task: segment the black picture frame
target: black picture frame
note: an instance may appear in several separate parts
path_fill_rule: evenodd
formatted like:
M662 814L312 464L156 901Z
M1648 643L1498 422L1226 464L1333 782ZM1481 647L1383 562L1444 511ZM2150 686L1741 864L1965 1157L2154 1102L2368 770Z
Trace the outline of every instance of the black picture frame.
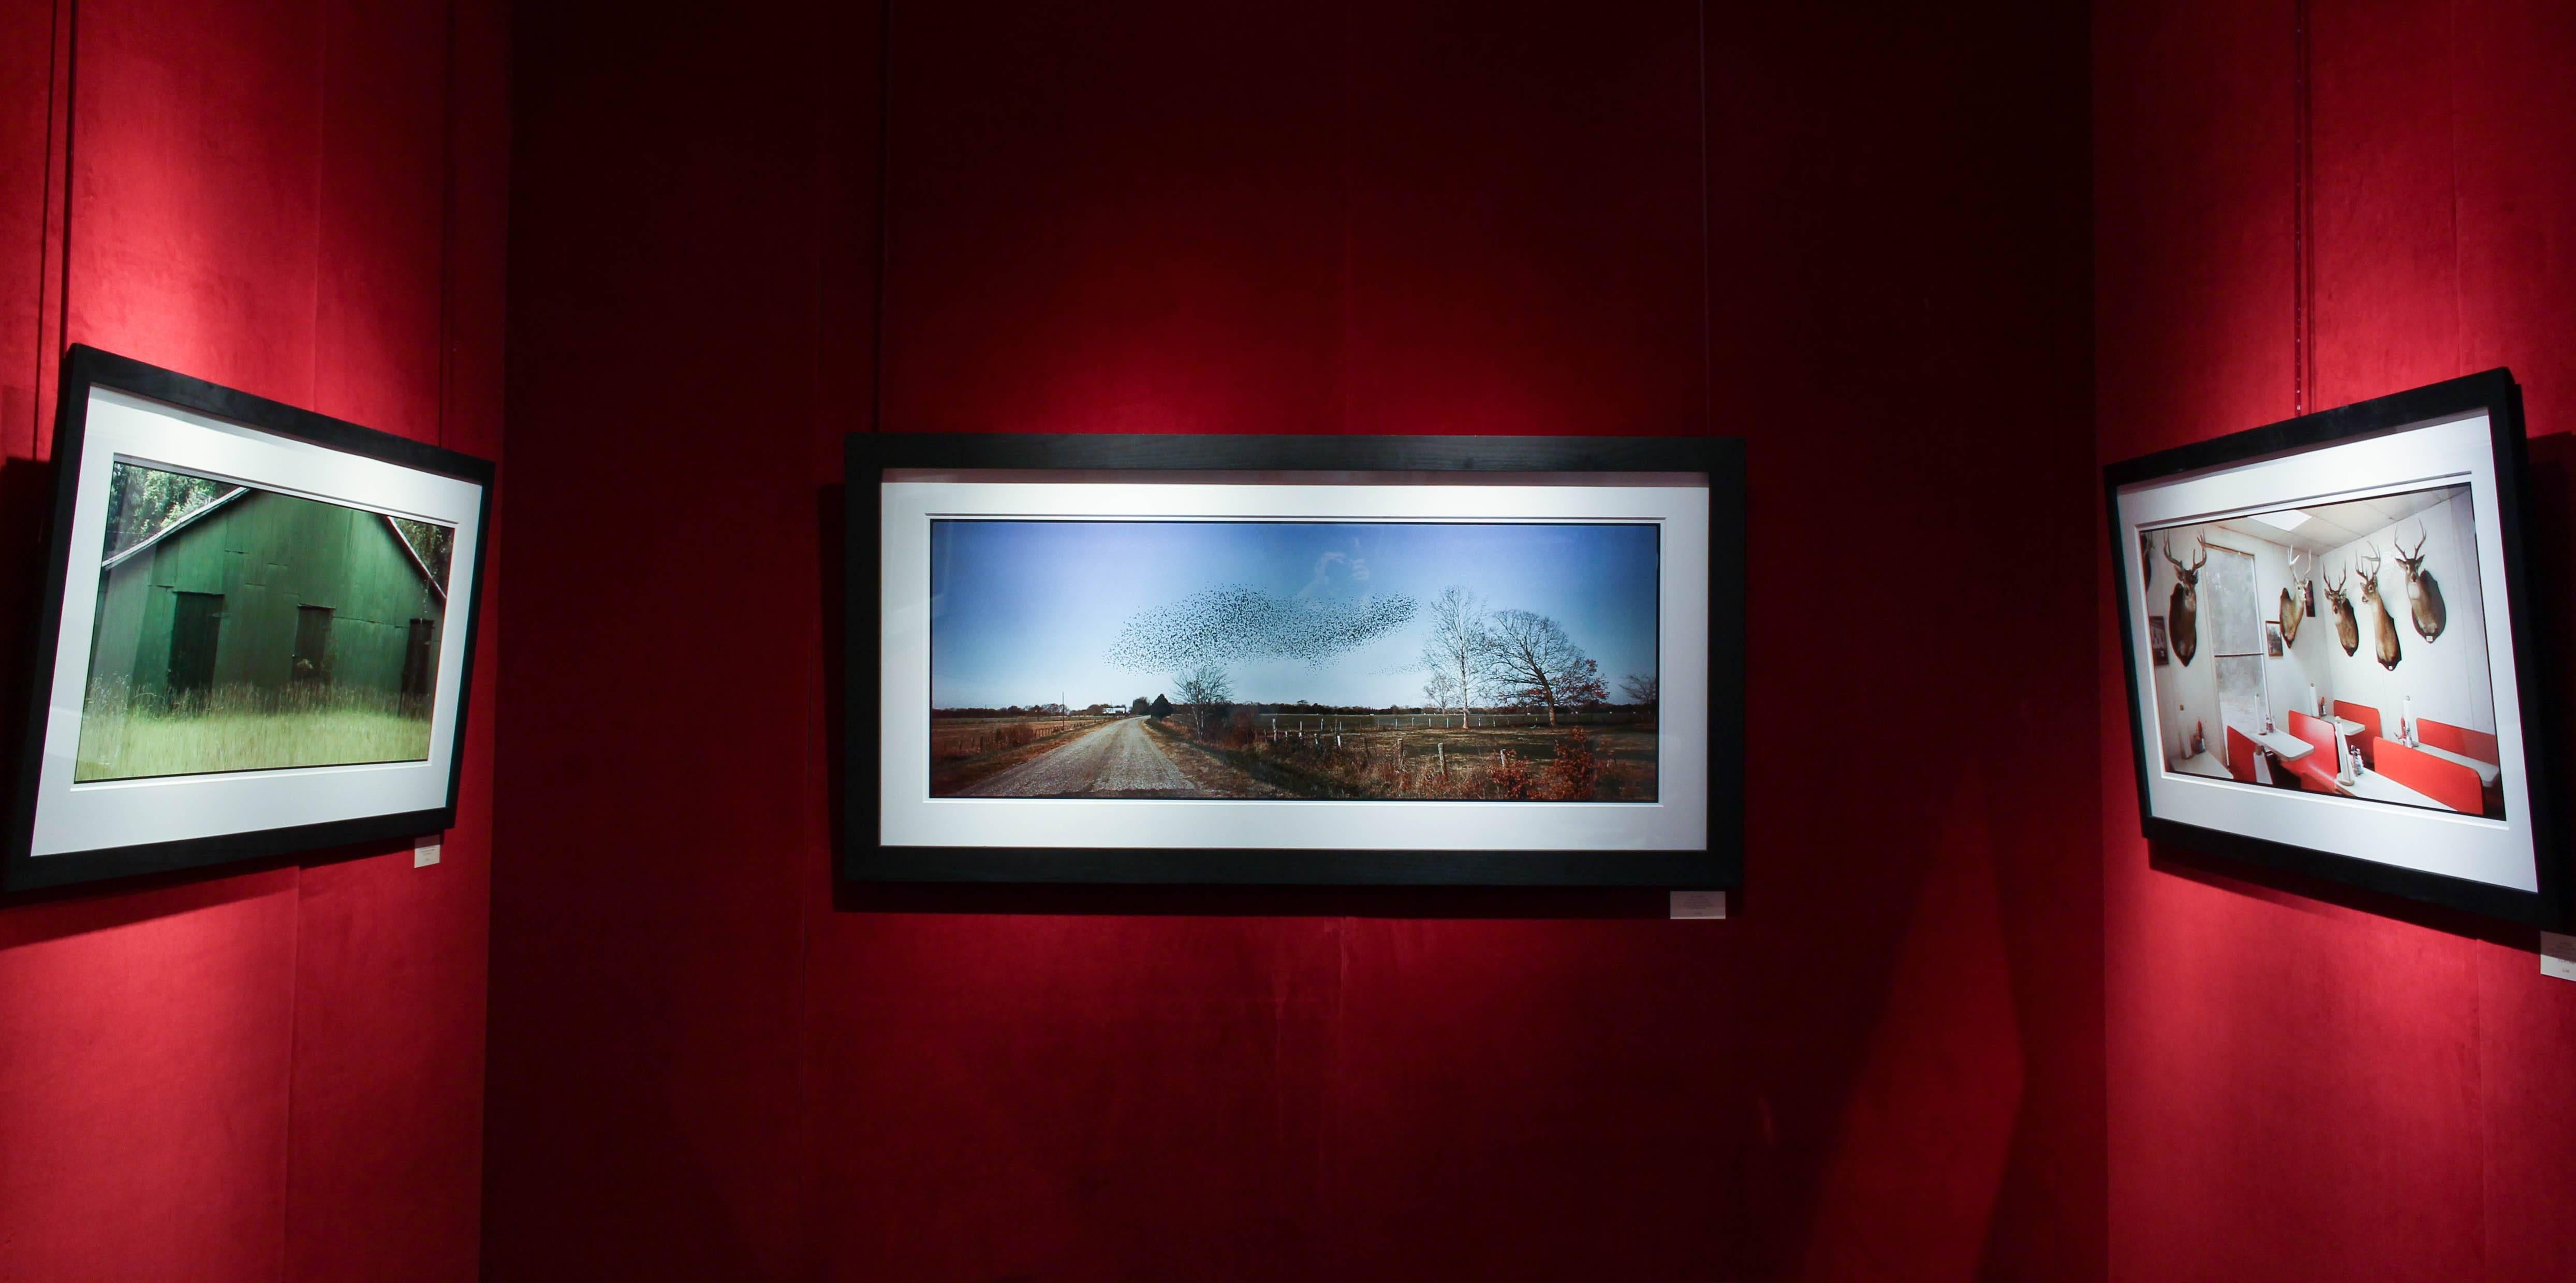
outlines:
M845 439L845 540L840 881L851 883L1097 883L1192 885L1368 885L1736 888L1742 886L1745 467L1743 442L1732 438L1239 436L1067 434L858 434ZM880 616L881 478L893 470L1374 473L1695 473L1707 476L1710 503L1708 827L1703 851L1342 851L1325 849L888 846L879 841Z
M2109 464L2101 472L2113 560L2116 610L2142 834L2153 842L2544 929L2563 929L2570 920L2558 777L2550 767L2545 714L2556 686L2542 654L2547 607L2533 592L2527 535L2528 465L2521 393L2509 370L2499 368ZM2150 568L2134 562L2121 504L2123 491L2146 483L2311 452L2418 425L2458 419L2484 413L2496 485L2495 522L2502 549L2501 577L2507 601L2506 619L2485 622L2508 630L2523 753L2520 768L2526 785L2536 891L2442 874L2183 821L2157 813L2150 783L2163 765L2148 752L2149 737L2158 733L2142 702L2132 600L2141 594L2131 578Z
M53 451L55 486L42 592L32 619L9 825L0 854L0 891L17 892L271 858L369 842L439 833L453 825L461 785L475 654L481 622L481 590L488 561L496 466L487 460L369 428L85 345L73 343L62 357ZM302 443L473 484L481 489L462 639L463 678L458 685L445 800L435 807L312 823L287 822L205 836L36 856L32 853L43 755L73 548L72 529L88 433L92 389L110 389Z

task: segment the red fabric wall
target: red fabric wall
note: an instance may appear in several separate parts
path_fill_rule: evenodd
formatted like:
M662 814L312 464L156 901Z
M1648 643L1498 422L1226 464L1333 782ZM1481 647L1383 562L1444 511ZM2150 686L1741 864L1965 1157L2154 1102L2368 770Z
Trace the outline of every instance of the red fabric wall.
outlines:
M2576 412L2576 263L2564 246L2576 205L2576 95L2562 71L2576 51L2576 10L2545 0L2101 0L2095 6L2099 448L2111 460L2284 418L2296 410L2302 211L2310 229L2308 409L2331 406L2501 364L2524 385L2550 574L2539 591L2566 600L2569 414ZM2576 1272L2576 1220L2555 1177L2576 1130L2560 1059L2576 1051L2576 987L2538 976L2531 936L2317 887L2249 878L2140 841L2115 649L2102 664L2111 1273L2126 1278L2561 1280ZM2310 141L2307 183L2300 174L2302 116ZM2097 596L2103 635L2110 635L2108 593Z
M359 0L32 3L0 4L0 529L0 619L26 619L47 515L54 369L64 342L82 341L370 425L489 456L499 454L502 235L506 196L505 15L494 6ZM358 850L256 871L65 891L0 909L0 1279L466 1279L476 1271L496 644L481 650L461 814L438 866L415 873L408 850ZM10 627L0 668L21 683L24 642Z
M1465 1277L2087 1279L2101 1269L2098 887L2094 701L2082 14L2038 2L1699 19L1688 4L1223 6L1121 1L871 14L780 1L691 14L572 4L519 15L511 318L513 628L497 810L515 855L495 867L486 1267L493 1278ZM1754 482L1751 883L1726 923L1668 923L1657 894L834 890L829 877L840 433L872 425L879 139L890 178L881 382L888 428L972 431L1731 433L1750 438Z

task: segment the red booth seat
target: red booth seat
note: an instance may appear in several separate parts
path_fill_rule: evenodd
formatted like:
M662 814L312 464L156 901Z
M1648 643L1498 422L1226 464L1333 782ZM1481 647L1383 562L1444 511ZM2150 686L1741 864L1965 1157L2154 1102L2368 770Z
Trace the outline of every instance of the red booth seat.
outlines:
M2452 752L2482 762L2497 763L2501 761L2497 738L2493 734L2471 730L2419 717L2416 722L2416 737L2422 744Z
M2231 776L2239 782L2256 783L2254 763L2258 747L2252 740L2232 725L2225 729L2227 766Z
M2292 735L2312 745L2317 750L2288 765L2304 790L2331 794L2341 792L2332 781L2339 772L2335 729L2329 721L2294 710L2287 713L2288 729Z
M2467 767L2440 759L2393 741L2381 744L2379 763L2372 769L2391 780L2414 790L2451 809L2474 815L2483 813L2484 807L2481 783L2476 772Z
M2369 706L2337 700L2331 706L2337 716L2361 724L2364 730L2351 738L2360 751L2364 765L2377 770L2376 745L2383 733L2380 710Z

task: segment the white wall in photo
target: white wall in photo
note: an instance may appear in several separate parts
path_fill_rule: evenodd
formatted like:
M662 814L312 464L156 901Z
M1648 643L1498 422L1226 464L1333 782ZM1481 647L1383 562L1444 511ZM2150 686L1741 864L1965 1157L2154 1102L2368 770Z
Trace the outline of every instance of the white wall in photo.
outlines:
M2384 734L2394 737L2408 698L2416 715L2471 730L2494 733L2496 717L2486 623L2480 611L2462 609L2460 603L2482 600L2483 582L2475 546L2474 500L2465 492L2417 515L2391 524L2326 554L2321 560L2330 575L2367 564L2375 550L2381 566L2378 583L2401 650L2396 669L2384 669L2376 662L2374 643L2379 611L2361 598L2361 570L2349 570L2351 600L2360 626L2358 648L2349 658L2336 644L2325 657L2335 698L2378 709ZM2396 546L2412 550L2420 536L2425 567L2449 605L2446 624L2436 640L2426 641L2412 622L2405 576L2393 557Z

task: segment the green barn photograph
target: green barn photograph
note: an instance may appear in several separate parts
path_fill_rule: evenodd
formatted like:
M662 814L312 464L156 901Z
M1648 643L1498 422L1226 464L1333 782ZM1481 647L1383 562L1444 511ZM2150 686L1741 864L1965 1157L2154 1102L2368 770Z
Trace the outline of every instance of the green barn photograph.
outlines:
M114 465L74 782L417 760L428 757L453 531L447 527L118 460Z

